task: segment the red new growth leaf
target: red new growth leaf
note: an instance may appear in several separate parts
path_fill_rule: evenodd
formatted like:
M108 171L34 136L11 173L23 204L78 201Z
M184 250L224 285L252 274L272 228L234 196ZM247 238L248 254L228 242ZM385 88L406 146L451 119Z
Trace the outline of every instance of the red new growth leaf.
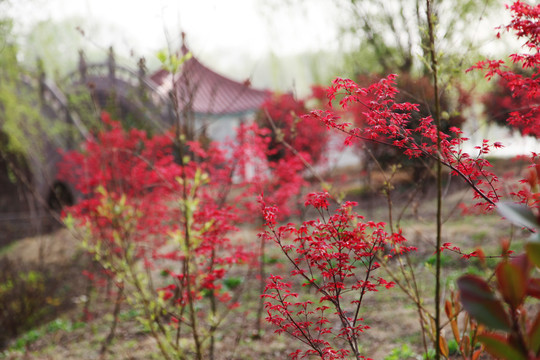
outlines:
M485 334L479 335L479 339L485 347L488 352L495 357L501 359L523 360L527 360L527 356L523 355L523 353L518 349L515 346L507 337L499 334L489 333L491 334Z
M510 305L512 312L519 308L522 304L527 291L527 287L529 280L530 265L525 254L507 261L501 262L496 269L496 276L500 291L506 303Z
M490 328L506 331L511 329L510 321L506 312L502 304L495 296L488 284L481 278L471 275L464 275L458 279L457 283L460 291L460 297L464 308L480 323L484 324Z

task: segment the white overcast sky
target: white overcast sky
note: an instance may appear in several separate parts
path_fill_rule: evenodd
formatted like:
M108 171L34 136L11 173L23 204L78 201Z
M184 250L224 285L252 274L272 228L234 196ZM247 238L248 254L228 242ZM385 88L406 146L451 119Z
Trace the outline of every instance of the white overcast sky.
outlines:
M271 54L280 57L322 50L332 52L344 45L339 43L340 26L345 23L345 12L336 8L335 2L327 0L119 0L7 0L11 5L11 13L19 28L29 30L34 23L47 20L58 21L80 17L90 24L102 24L109 32L97 34L83 25L88 45L106 49L112 44L118 52L132 52L137 56L150 57L167 45L167 33L174 47L178 45L180 30L187 34L188 44L195 55L204 61L206 56L224 56L223 62L231 62L233 57L254 62ZM480 28L485 32L492 33L492 24L487 23Z
M119 51L129 52L133 51L135 55L150 58L167 45L167 33L173 41L172 46L178 45L180 31L185 31L188 43L195 56L219 72L225 73L242 80L255 74L255 83L257 83L257 72L268 72L268 69L257 69L257 62L273 53L277 57L321 50L330 51L338 49L339 27L343 14L332 6L333 1L321 0L292 1L288 0L12 0L10 12L16 22L16 27L23 33L39 21L58 21L79 17L104 26L106 36L94 36L91 29L84 29L90 46L106 49L112 44ZM302 81L298 74L307 69L301 64L292 69L280 68L281 72L291 72L281 87L289 90ZM505 11L500 11L502 16L482 30L491 32L493 26L507 21ZM305 75L303 87L309 88L309 75ZM74 55L78 49L73 49Z
M336 18L337 12L327 6L321 6L322 0L310 0L309 5L303 6L284 6L288 1L252 0L17 0L13 6L18 22L26 24L49 19L58 20L76 16L81 16L107 24L112 24L123 34L111 34L110 42L129 41L132 48L142 53L154 52L164 47L166 43L165 29L174 37L181 29L187 33L188 41L201 51L212 51L223 49L242 52L251 56L258 56L272 52L278 55L286 55L309 50L329 48L337 36ZM99 44L106 47L111 44Z
M177 50L180 42L180 31L186 32L187 43L195 57L216 71L237 80L252 79L254 86L301 92L307 91L314 78L309 67L298 58L291 63L285 63L280 59L308 52L339 50L339 21L343 15L329 0L292 1L288 0L8 0L11 4L10 13L15 20L16 32L24 39L36 23L46 21L60 22L64 20L83 18L81 27L85 33L82 43L83 49L88 53L92 52L105 55L106 49L112 45L117 53L132 60L144 55L151 69L159 66L154 54L170 45L172 51ZM62 52L71 64L66 67L74 67L78 48L68 49L64 46ZM274 65L269 64L269 59L278 59Z

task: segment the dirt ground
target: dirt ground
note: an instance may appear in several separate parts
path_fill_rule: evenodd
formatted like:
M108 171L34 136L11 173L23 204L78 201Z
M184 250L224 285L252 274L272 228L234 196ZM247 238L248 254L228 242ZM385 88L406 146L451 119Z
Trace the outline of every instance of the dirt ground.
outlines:
M85 283L81 273L87 263L76 238L67 229L59 228L44 235L22 238L0 249L0 262L8 260L14 264L37 269L43 269L61 266L69 275L61 279L69 289L69 306L63 305L55 310L56 320L50 318L37 324L35 328L26 330L10 341L9 351L0 352L0 359L139 359L160 358L157 354L154 340L141 328L126 304L122 309L120 322L114 339L107 353L101 356L99 351L111 325L113 300L104 296L95 296L90 304L94 319L87 323L80 324L86 294ZM421 331L415 306L408 300L406 295L397 288L375 294L366 299L365 316L371 328L365 332L361 342L363 351L374 359L384 359L405 345L410 348L413 355L403 355L391 359L421 359L422 349ZM425 299L425 306L432 306L432 287L433 273L429 265L434 252L434 230L433 217L435 206L431 188L416 191L413 186L394 190L392 217L394 225L403 227L410 242L418 248L414 264ZM254 316L251 310L233 314L218 336L216 360L234 359L282 359L299 346L292 339L274 334L274 329L265 324L262 338L253 338ZM483 245L488 249L497 249L499 239L508 231L507 226L496 216L487 217L461 216L457 204L471 197L457 185L449 184L446 190L445 224L444 241L450 241L471 250ZM349 183L350 199L359 201L358 212L370 219L387 222L390 217L385 197L354 191L357 185ZM446 292L453 287L452 282L458 275L471 268L471 264L461 261L458 256L450 257L444 275ZM256 231L247 227L241 234L248 247L257 241ZM257 286L255 279L247 279L255 290ZM407 210L402 217L401 211L405 206ZM283 271L269 267L268 271ZM410 199L411 193L416 193L414 199ZM49 294L52 299L56 294Z
M45 331L22 352L13 352L0 358L13 359L41 359L45 360L76 359L146 359L156 352L155 341L147 334L142 332L137 322L132 317L120 322L115 339L107 356L100 356L98 351L111 323L112 299L92 304L95 320L77 330L62 330L49 333ZM402 295L395 289L379 296L368 299L367 305L370 310L369 318L373 325L365 334L362 343L363 349L374 359L382 359L394 349L396 345L408 340L412 334L420 334L414 308L396 305L404 300ZM217 359L283 359L299 345L286 336L273 334L274 329L265 324L262 339L253 339L249 333L255 320L251 314L245 317L240 314L231 318L229 323L223 329L225 334L229 331L243 331L232 337L227 333L217 345L218 355ZM77 240L65 229L61 229L47 235L23 239L11 246L9 258L16 262L46 266L63 264L77 256L78 248ZM69 319L73 322L82 316L80 298L85 295L74 292L72 296L73 306L61 313L60 318ZM76 263L73 270L81 272ZM72 277L79 277L80 273L74 273ZM126 305L124 312L130 313Z

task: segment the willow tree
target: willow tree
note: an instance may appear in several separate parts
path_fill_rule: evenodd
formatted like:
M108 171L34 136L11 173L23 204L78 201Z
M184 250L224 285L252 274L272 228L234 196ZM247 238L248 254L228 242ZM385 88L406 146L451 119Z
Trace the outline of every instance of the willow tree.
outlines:
M429 65L425 60L429 58L429 45L428 26L425 16L425 2L421 0L339 0L339 5L346 16L341 24L345 47L352 50L348 59L355 71L363 72L427 74ZM464 61L474 62L472 56L490 33L480 31L484 21L493 15L493 10L501 8L502 0L440 0L433 3L432 11L438 27L433 30L438 41L441 59L452 67Z

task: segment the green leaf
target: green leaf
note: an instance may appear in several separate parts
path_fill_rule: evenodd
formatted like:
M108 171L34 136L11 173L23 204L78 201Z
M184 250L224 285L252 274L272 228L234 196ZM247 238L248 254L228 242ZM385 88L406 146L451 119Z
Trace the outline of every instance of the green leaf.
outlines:
M530 208L526 206L526 205L508 202L499 202L497 205L497 209L500 214L508 220L513 223L517 225L531 229L535 229L540 227L536 217Z
M464 275L457 280L457 284L460 290L460 296L463 306L469 314L475 318L478 322L483 324L492 329L507 331L511 331L511 325L502 303L497 299L487 283L482 279L473 275Z
M486 351L498 359L513 360L527 360L525 355L511 345L504 336L497 334L483 334L478 336L479 341L485 346Z
M280 260L278 257L271 257L265 254L264 254L262 258L263 263L265 264L272 265L277 263L281 261Z
M530 349L537 355L540 350L540 314L539 312L536 316L534 323L533 323L528 332L529 344Z
M160 50L156 55L159 61L164 65L166 62L168 57L166 51L162 50Z
M243 279L240 277L230 277L225 279L224 279L223 283L229 290L233 290L235 289L243 283Z
M193 53L189 52L187 53L182 57L180 61L181 61L181 64L188 60L192 58L192 54Z
M525 246L526 252L529 259L535 266L540 267L540 242L534 241L529 241Z
M68 212L66 216L64 216L63 221L65 225L68 229L73 230L75 222L72 214Z

